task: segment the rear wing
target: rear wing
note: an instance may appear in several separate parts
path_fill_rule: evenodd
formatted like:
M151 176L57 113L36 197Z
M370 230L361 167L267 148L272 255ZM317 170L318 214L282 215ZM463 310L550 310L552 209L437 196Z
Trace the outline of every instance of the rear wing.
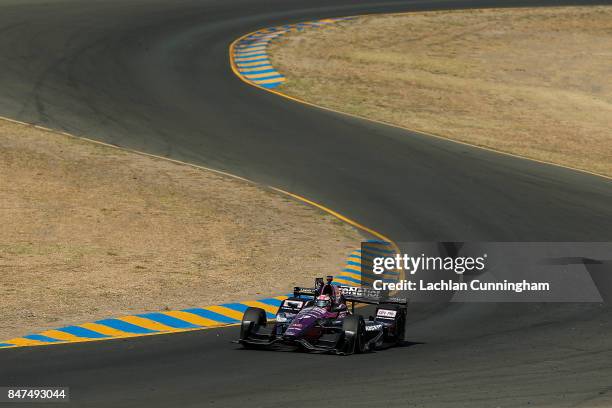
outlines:
M392 297L388 296L387 292L372 289L363 287L339 286L338 288L346 301L354 303L361 303L378 305L379 304L394 304L406 307L408 303L408 300L404 298Z
M293 293L294 297L306 296L317 297L320 293L324 285L323 278L316 278L314 287L310 288L304 287L297 287L299 286L294 287ZM330 276L328 276L328 280L330 278L334 279Z
M372 304L376 305L385 303L386 304L394 304L405 307L407 306L408 300L404 298L393 297L389 296L387 291L382 291L364 287L342 286L335 286L339 291L347 302L356 303ZM315 298L320 295L323 284L323 278L316 278L314 287L294 287L293 294L294 297L308 296Z
M293 295L294 297L307 296L316 297L318 294L318 290L314 288L299 287L295 286L293 291Z

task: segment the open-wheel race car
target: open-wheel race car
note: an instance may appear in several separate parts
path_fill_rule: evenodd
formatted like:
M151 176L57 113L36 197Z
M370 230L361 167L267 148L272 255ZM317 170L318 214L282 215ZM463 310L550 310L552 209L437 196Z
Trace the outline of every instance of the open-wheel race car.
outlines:
M242 319L239 343L246 348L258 348L291 347L308 351L340 354L345 355L370 351L399 344L404 340L407 299L390 298L378 291L369 288L332 285L333 277L329 276L325 285L322 278L317 278L313 288L295 287L293 296L283 300L278 309L275 321L268 323L265 310L250 306L245 312ZM355 312L355 304L367 304L376 305L375 315L366 319Z

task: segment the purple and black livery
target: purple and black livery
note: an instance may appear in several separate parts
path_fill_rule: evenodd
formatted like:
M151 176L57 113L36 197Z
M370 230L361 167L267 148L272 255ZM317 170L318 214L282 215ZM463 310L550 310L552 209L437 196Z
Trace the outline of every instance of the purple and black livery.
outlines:
M401 343L404 338L407 301L403 299L385 297L378 291L360 287L332 286L330 277L325 286L322 279L317 277L314 288L295 287L293 296L283 300L276 314L276 319L274 323L267 324L266 314L263 309L251 307L246 310L243 316L239 343L248 348L290 347L307 351L332 353L344 355L369 351ZM360 315L354 313L355 303L376 304L376 313L367 320ZM318 307L320 299L330 297L334 300L329 307ZM347 307L346 302L351 303L351 311Z

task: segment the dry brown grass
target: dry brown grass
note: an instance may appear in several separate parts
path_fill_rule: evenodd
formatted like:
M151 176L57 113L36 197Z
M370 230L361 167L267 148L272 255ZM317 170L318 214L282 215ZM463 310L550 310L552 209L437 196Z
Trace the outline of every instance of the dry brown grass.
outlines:
M288 79L280 91L328 107L439 135L524 156L584 169L612 176L612 7L566 7L568 8L506 9L420 13L400 15L364 17L323 29L288 35L271 47L272 62Z
M259 296L284 293L294 285L310 283L313 277L339 270L348 252L358 247L360 236L355 230L312 208L247 183L188 166L151 158L0 120L0 339L64 325L132 313L208 305L224 301L252 299Z

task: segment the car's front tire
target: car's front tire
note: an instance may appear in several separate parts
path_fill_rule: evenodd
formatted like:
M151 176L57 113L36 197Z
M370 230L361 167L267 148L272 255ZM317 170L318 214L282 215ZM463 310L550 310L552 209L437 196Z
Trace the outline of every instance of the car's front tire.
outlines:
M250 307L246 309L243 315L240 334L240 340L248 340L251 336L252 333L256 333L261 327L265 327L267 323L266 313L263 309L254 307ZM247 347L247 345L243 343L244 346Z

